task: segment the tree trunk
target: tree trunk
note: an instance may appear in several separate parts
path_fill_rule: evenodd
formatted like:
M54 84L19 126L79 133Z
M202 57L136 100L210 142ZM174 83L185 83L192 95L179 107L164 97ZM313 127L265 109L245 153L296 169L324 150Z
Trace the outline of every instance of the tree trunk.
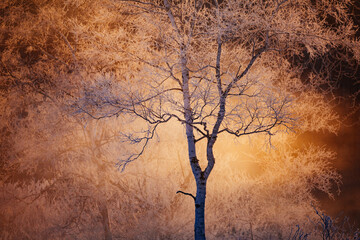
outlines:
M206 186L206 178L199 164L199 160L197 159L194 133L193 124L193 115L191 105L191 96L189 88L189 70L187 67L186 49L183 44L181 47L180 55L182 75L182 86L184 106L184 114L186 126L185 125L188 147L188 153L192 172L196 181L197 187L197 192L195 200L195 222L194 226L195 236L195 240L205 240L205 208ZM169 15L171 19L174 19L170 10ZM164 1L166 5L169 2Z
M197 181L197 191L195 203L195 223L194 227L195 235L195 240L205 240L205 209L206 189L206 180L204 179L200 179L198 180Z
M108 210L106 202L102 201L99 201L99 210L101 214L102 218L102 224L103 224L105 240L112 240L112 235L110 227L110 223L108 214Z

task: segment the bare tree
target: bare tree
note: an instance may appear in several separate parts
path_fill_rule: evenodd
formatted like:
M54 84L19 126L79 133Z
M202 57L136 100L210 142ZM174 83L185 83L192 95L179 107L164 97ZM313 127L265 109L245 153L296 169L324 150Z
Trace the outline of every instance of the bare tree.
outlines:
M97 47L104 50L110 48L121 53L129 61L138 66L138 70L128 69L129 73L118 74L114 73L105 80L97 81L91 89L86 80L84 97L78 104L79 110L97 119L125 114L138 120L143 120L145 125L137 124L141 128L124 135L124 139L141 145L140 151L120 160L119 165L123 167L140 157L159 126L173 119L184 125L188 147L188 158L196 184L196 194L178 191L193 198L195 205L195 239L205 239L205 202L207 181L215 165L214 147L220 134L228 134L238 137L256 134L265 134L271 145L271 137L278 132L286 132L294 130L301 121L292 106L301 103L300 92L317 91L319 87L329 83L328 79L321 79L314 76L305 81L300 80L298 76L304 69L289 62L291 57L308 52L311 58L321 57L331 49L341 45L350 51L360 44L351 38L354 31L346 9L349 2L345 1L338 2L326 1L317 2L305 1L173 1L113 1L114 6L123 6L123 13L136 16L134 27L132 47L127 49L115 44L101 46L102 40ZM197 152L200 146L205 153L205 165L202 166ZM331 18L336 22L336 28L332 28L325 18ZM198 145L204 140L206 145Z
M73 105L77 111L96 119L118 117L123 127L119 143L131 142L129 149L123 148L123 156L119 156L118 166L123 169L129 163L142 157L158 129L170 122L176 122L184 125L187 144L188 159L196 184L196 195L179 189L178 193L182 193L191 197L195 205L195 239L205 239L205 202L208 179L215 165L216 146L220 135L239 137L254 135L263 135L269 145L275 133L284 133L303 128L337 130L332 121L337 118L326 107L320 87L327 85L329 91L329 80L309 74L307 79L300 79L301 74L307 69L291 60L306 53L311 58L321 58L331 49L341 46L352 53L357 60L359 42L352 38L354 31L347 12L348 1L337 2L325 0L315 3L309 0L239 1L232 0L218 1L202 1L198 0L178 1L160 0L156 1L114 0L110 1L96 1L92 4L76 1L71 5L58 6L55 2L40 9L30 5L27 14L31 14L32 9L39 10L37 23L27 22L27 28L19 27L8 18L15 29L4 41L10 46L3 51L1 66L3 77L15 86L29 86L48 99L53 95L67 96L59 99L67 103L81 95ZM41 79L59 85L61 90L54 88L54 94L49 94L50 90L43 91ZM80 12L69 11L73 7ZM38 30L39 34L34 34L33 29ZM311 105L315 101L319 101L316 106ZM25 40L19 41L20 34Z

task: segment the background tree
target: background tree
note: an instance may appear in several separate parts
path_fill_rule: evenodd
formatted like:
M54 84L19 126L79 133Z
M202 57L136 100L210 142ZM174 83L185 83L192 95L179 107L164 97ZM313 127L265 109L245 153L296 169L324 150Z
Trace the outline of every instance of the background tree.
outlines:
M71 3L41 2L23 3L4 2L3 41L6 47L2 49L2 77L5 81L3 96L18 107L16 101L8 99L10 86L37 93L38 102L50 108L44 99L56 97L55 103L65 103L95 119L119 116L117 120L121 127L114 140L121 143L121 153L118 152L119 167L144 156L144 152L162 125L174 126L176 121L185 127L189 161L196 183L196 197L189 193L195 200L195 238L205 238L205 201L207 181L215 163L214 149L219 143L220 135L228 134L238 137L246 135L260 134L266 142L272 139L274 144L274 134L287 133L291 130L325 130L336 131L337 116L330 108L320 88L329 81L310 74L305 81L299 77L304 70L302 65L294 65L293 58L308 53L311 58L320 57L340 45L350 51L358 58L357 43L351 39L353 30L346 11L346 2L336 3L325 1L314 3L307 1L272 1L268 2L236 1L158 1L145 2L133 1L98 1L91 3L76 1ZM330 181L339 179L326 165L326 159L332 155L323 150L311 149L310 156L283 147L276 160L284 159L295 162L305 159L321 159L321 165L302 162L304 172L300 171L294 181L306 192L304 203L312 200L310 191L315 187L330 193ZM244 199L235 200L250 212L241 212L250 226L248 234L269 231L259 219L260 212L267 212L260 207L269 201L254 192L248 194L243 190ZM98 148L91 143L97 138L90 133L86 158L94 163L94 169L100 171L96 162ZM38 162L27 151L16 162L32 173L31 165ZM257 190L265 183L280 182L287 178L270 177L271 170L258 179ZM322 19L331 15L338 24L337 28L330 28ZM89 195L98 203L99 191L94 188ZM269 196L286 192L282 187L269 191ZM80 183L82 178L76 178L79 186L92 186L92 180ZM27 27L18 25L14 19L24 18ZM229 179L229 185L250 181ZM322 174L306 173L310 169L320 169ZM42 115L55 117L51 110L45 110ZM302 174L307 180L308 186L300 184ZM19 114L27 118L27 110L19 109ZM298 196L290 199L297 204L301 195L288 194ZM254 197L259 205L247 205ZM18 146L22 148L27 145L20 141ZM234 235L239 234L239 229L234 229ZM39 144L49 140L46 136ZM278 227L285 223L274 222ZM220 157L220 147L215 151ZM18 15L23 9L26 15ZM34 133L31 128L27 137ZM64 107L60 106L58 111L64 111ZM67 134L71 128L62 130ZM271 221L272 214L265 218ZM128 146L126 142L138 144ZM7 176L16 176L9 172ZM3 110L8 114L13 111ZM212 229L212 234L218 230Z

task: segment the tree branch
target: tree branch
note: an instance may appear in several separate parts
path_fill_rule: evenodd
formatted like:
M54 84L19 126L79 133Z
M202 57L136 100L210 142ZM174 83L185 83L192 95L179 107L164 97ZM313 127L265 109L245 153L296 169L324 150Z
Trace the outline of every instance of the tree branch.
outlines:
M192 197L194 200L195 202L196 198L196 197L190 193L187 193L182 191L178 191L175 193L181 193L188 196Z

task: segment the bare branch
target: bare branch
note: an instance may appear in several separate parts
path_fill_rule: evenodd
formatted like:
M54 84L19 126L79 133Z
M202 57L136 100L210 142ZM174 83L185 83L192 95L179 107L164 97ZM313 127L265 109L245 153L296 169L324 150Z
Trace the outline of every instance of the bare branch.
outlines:
M188 196L192 197L194 200L195 202L196 198L193 194L184 192L182 191L178 191L175 193L181 193Z

